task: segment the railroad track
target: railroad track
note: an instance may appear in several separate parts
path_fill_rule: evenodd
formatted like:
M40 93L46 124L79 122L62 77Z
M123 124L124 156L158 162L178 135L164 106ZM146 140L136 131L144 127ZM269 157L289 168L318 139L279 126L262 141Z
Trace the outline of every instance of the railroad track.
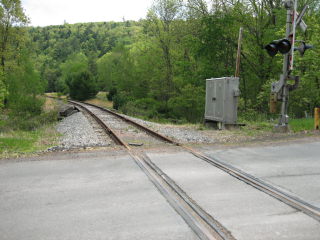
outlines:
M231 165L222 162L218 160L177 142L150 129L128 118L113 111L97 106L90 104L73 101L68 102L74 104L88 112L101 126L110 136L115 142L115 143L124 147L139 166L146 174L163 195L164 195L175 210L179 213L198 236L202 239L234 239L230 232L225 228L211 216L207 213L195 202L168 176L157 167L142 151L138 151L130 146L129 140L124 140L124 134L121 138L121 131L112 129L99 116L95 109L109 114L116 118L121 120L143 131L156 139L182 148L202 160L222 170L232 176L275 198L300 211L310 216L320 222L320 209L304 201L281 190L276 187L265 182L264 181L238 169Z
M171 205L197 235L200 239L209 240L216 240L235 239L228 230L224 227L210 215L205 211L182 190L176 183L151 161L143 151L138 151L130 146L131 145L127 142L132 140L132 137L121 133L122 127L117 126L115 130L111 128L105 123L108 121L114 122L114 118L109 116L108 119L103 120L97 115L100 115L102 111L117 117L123 121L134 125L141 130L146 132L158 141L160 141L176 145L180 145L178 143L135 122L133 122L129 119L112 111L90 104L73 101L68 101L71 103L84 110L96 120L108 135L113 139L115 143L125 148L136 163L149 178ZM123 135L123 137L127 137L127 141L126 141L118 135ZM145 141L147 136L143 136ZM99 108L99 112L95 110Z

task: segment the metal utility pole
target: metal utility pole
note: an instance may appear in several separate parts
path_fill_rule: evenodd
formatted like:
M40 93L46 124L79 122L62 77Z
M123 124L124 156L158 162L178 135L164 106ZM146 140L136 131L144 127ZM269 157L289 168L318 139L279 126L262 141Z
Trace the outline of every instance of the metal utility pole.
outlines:
M295 43L296 27L299 26L304 33L307 27L302 18L309 6L305 6L300 15L298 15L297 10L297 4L298 0L288 0L283 3L287 11L286 26L286 39L276 40L269 44L265 47L271 57L272 56L276 55L279 50L284 55L283 66L283 71L280 76L280 80L276 82L272 83L271 90L272 96L272 102L281 101L281 109L280 118L278 123L275 127L275 130L282 132L288 131L288 106L289 92L294 90L298 87L299 83L299 76L290 76L293 70L294 52L296 50L298 50L302 56L305 50L310 48L313 46L307 45L303 42L299 48L295 48ZM286 82L289 80L294 80L294 84L291 85Z
M292 51L290 51L290 52L284 55L283 68L283 72L281 76L280 77L280 82L282 86L281 90L280 91L280 97L282 101L280 117L278 125L275 127L277 128L281 131L288 131L288 122L289 118L287 114L288 106L289 91L289 87L287 83L287 80L291 71L293 70L293 65L291 65L293 62L293 56L294 56ZM295 28L293 22L295 22L295 18L296 14L294 13L296 8L297 2L297 0L295 0L294 4L290 1L285 2L285 8L287 9L286 28L286 39L288 39L291 43L291 48L294 49L295 33ZM294 18L293 20L291 19Z

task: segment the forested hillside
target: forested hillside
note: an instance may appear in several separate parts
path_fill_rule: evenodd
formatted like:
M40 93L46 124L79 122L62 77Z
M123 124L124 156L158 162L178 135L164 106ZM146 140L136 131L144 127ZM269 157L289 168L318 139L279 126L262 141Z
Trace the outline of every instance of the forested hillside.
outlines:
M37 66L42 78L48 82L46 91L52 92L57 91L65 91L64 86L66 80L66 76L72 68L71 65L83 62L90 72L97 77L97 60L107 53L112 51L116 46L120 42L127 45L131 44L135 35L141 31L141 24L129 21L119 23L114 22L92 23L66 24L59 26L51 26L45 27L29 28L30 37L32 41L35 52L37 56Z
M213 77L234 76L239 28L244 27L241 60L240 83L241 97L239 107L240 114L254 118L258 115L267 113L271 82L278 80L282 67L282 58L280 54L272 58L266 52L263 46L275 39L284 38L286 15L281 0L265 1L216 1L192 0L156 0L145 19L137 21L66 24L59 26L37 27L25 27L26 20L24 16L16 23L11 23L10 45L4 44L6 38L1 34L2 58L5 54L6 63L2 63L2 73L23 62L19 68L30 68L28 78L32 85L43 86L47 92L55 91L64 93L81 100L95 95L99 89L109 91L108 98L114 102L114 107L127 113L154 118L162 118L196 122L201 121L204 113L205 89L205 79ZM290 115L297 117L303 116L305 111L311 113L313 108L320 103L320 29L320 18L319 1L311 0L299 1L299 10L307 3L311 5L304 19L308 26L307 34L298 33L298 38L316 46L302 57L296 54L294 75L301 75L301 83L298 89L290 94ZM2 104L5 97L11 94L9 80L1 80ZM19 46L28 45L27 49L18 53L12 49L17 43L19 39ZM35 94L39 92L37 86L28 91ZM32 71L27 62L33 63L37 71ZM1 33L5 30L5 25L1 22ZM28 36L20 33L28 31ZM26 61L17 60L22 58Z

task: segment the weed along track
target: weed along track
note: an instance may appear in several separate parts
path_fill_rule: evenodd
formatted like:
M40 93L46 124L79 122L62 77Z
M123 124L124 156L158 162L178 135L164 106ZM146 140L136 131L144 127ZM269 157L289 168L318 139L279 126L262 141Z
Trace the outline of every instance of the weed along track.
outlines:
M165 172L150 159L141 146L148 146L162 144L163 146L174 145L181 149L184 152L190 153L203 163L207 165L207 168L215 167L235 178L261 191L293 208L296 211L306 214L314 219L318 222L320 221L320 210L319 208L285 192L273 185L271 185L235 167L208 156L187 146L183 145L144 126L135 122L124 116L109 110L90 104L72 101L68 101L87 111L100 125L109 136L114 140L115 144L123 146L141 169L149 178L171 205L182 217L185 221L201 239L234 239L231 233L221 224L214 218L214 214L210 214L206 211L195 201ZM139 148L134 146L140 146Z

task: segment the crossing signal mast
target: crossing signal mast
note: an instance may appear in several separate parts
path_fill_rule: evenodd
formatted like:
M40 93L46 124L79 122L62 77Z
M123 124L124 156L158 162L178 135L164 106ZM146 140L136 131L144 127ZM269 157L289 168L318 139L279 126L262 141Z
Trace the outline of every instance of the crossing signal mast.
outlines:
M293 70L294 56L294 51L299 51L301 56L303 56L306 50L313 47L302 41L295 41L296 29L298 25L304 33L308 27L302 19L308 8L308 4L304 7L300 14L297 11L297 0L284 0L284 5L287 10L286 31L286 37L283 39L275 40L265 46L268 54L272 57L276 55L279 52L284 55L283 66L283 71L280 76L280 80L276 82L272 83L271 90L271 97L272 95L271 103L275 104L278 100L282 102L281 107L281 112L279 122L275 128L279 131L284 132L288 131L288 122L289 118L287 114L288 108L288 102L289 92L294 90L298 87L299 83L299 76L292 76L291 74ZM300 42L300 47L295 47L295 42ZM294 80L294 84L288 84L287 81L290 80Z

